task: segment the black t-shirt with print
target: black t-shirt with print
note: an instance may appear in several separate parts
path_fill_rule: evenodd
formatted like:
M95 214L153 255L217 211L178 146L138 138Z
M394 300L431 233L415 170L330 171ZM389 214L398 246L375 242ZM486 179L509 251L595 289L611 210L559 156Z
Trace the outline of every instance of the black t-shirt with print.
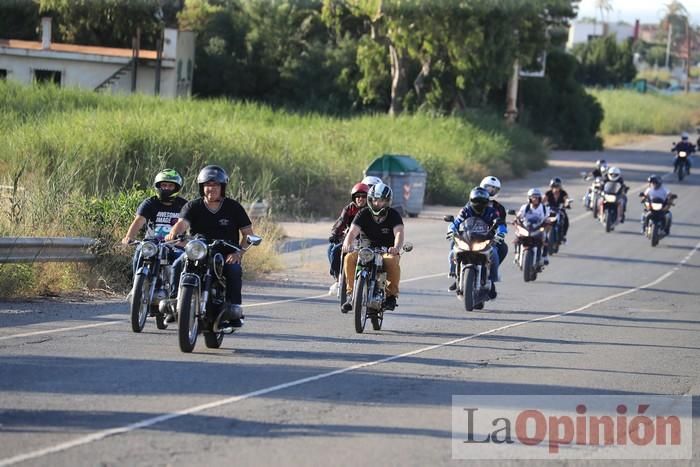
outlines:
M378 223L374 219L371 210L366 207L359 212L352 223L360 227L363 233L370 241L372 247L393 247L395 236L393 230L397 225L404 225L401 216L394 208L389 208L388 212L382 221Z
M179 216L190 223L190 235L202 234L209 240L224 240L239 246L239 230L252 224L245 210L241 204L234 200L229 198L224 198L218 210L213 213L205 204L203 198L198 198L187 203L183 208Z
M156 195L145 200L139 205L136 214L146 218L146 238L157 238L161 240L167 235L178 220L181 211L187 200L179 196L174 199L170 205L164 204Z

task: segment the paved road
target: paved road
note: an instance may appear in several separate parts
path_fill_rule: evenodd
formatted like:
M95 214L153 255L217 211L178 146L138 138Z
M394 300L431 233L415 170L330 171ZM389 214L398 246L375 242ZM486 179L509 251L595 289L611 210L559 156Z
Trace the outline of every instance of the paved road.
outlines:
M288 270L270 282L245 285L247 323L241 332L226 338L220 350L208 350L201 341L193 354L179 352L174 328L159 332L151 321L142 335L131 333L124 303L109 301L82 303L45 302L0 303L0 465L87 465L428 465L464 463L452 458L452 395L487 395L514 402L517 395L596 395L700 395L698 288L700 281L700 189L696 173L682 184L668 184L679 196L673 234L654 249L639 233L639 206L632 195L626 223L607 235L601 225L582 212L579 200L586 186L577 176L601 156L619 165L635 193L650 172L668 173L671 158L665 151L672 140L659 138L645 142L645 148L630 147L604 153L555 152L550 168L508 184L501 197L507 207L517 208L530 185L544 186L552 175L560 175L576 200L568 243L535 283L524 284L509 255L503 267L498 299L488 303L484 311L467 313L447 290L445 226L439 217L457 208L431 207L418 218L406 220L407 235L416 249L402 260L402 291L398 308L386 317L383 330L355 334L351 316L340 314L334 300L326 295L328 280L324 275L325 225L286 225L297 234L303 233L311 246L285 254ZM480 465L541 465L541 461L484 461L469 461ZM691 460L675 461L673 465L698 465L698 453ZM560 465L591 465L591 461L559 461ZM657 464L642 459L634 465Z

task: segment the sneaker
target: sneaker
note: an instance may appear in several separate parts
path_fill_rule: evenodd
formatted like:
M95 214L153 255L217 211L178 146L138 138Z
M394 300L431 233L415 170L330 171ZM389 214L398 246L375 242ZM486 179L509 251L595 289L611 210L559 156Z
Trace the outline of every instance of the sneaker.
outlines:
M385 310L394 310L397 305L396 301L397 301L395 296L387 296L384 302L383 307Z
M457 287L456 281L453 281L451 285L448 288L449 291L455 291Z
M491 287L489 293L489 297L490 299L494 299L497 297L497 293L495 283L492 282Z
M347 313L348 312L352 310L353 305L351 299L348 299L342 306L342 311Z
M328 295L331 296L337 295L338 289L338 284L339 283L335 282L329 287L329 290Z
M548 266L549 262L548 256L543 256L543 264Z

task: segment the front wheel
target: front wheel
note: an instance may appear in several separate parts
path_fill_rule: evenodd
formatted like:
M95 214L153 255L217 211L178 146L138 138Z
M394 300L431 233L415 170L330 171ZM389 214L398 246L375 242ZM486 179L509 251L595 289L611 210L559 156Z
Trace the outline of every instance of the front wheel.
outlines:
M610 233L613 229L614 223L614 213L613 215L612 210L611 208L607 210L605 218L605 231Z
M356 280L354 290L353 306L354 308L354 320L356 333L363 333L366 324L367 316L367 285L365 276L360 275Z
M198 332L198 320L196 315L197 309L197 290L191 286L186 286L181 288L178 298L177 308L178 316L178 335L179 345L182 352L189 353L193 351L196 343Z
M534 264L534 252L532 249L528 249L524 252L523 269L523 277L525 282L528 282L532 280L533 272L535 267Z
M657 223L653 222L651 226L651 246L654 247L658 245L659 239L659 228Z
M475 304L475 295L476 291L475 276L475 272L473 268L466 268L462 273L462 282L463 300L464 306L466 311L473 311Z
M338 280L338 295L340 303L340 308L342 313L348 313L343 309L343 305L347 300L347 291L346 287L347 287L345 275L344 271L341 269Z
M130 310L131 324L133 332L140 333L143 329L145 325L146 319L149 313L149 296L148 292L150 288L150 282L145 274L137 274L134 279L134 284L132 290L132 294L130 304Z

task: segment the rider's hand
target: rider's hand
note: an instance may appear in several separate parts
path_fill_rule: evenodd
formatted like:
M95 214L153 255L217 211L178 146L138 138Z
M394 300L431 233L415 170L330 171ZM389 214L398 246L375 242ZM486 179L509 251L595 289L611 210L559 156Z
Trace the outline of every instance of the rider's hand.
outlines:
M128 245L135 240L127 236L125 236L121 241L122 244L124 245Z
M400 253L400 249L395 247L396 246L392 246L388 248L387 252L392 255L397 255Z
M339 237L335 235L331 235L328 239L329 243L336 244L340 243L340 241Z
M500 244L504 242L506 234L503 232L498 232L494 237L494 239L495 243Z
M242 252L238 251L237 252L231 253L227 255L226 259L226 263L229 264L240 264L243 255Z

